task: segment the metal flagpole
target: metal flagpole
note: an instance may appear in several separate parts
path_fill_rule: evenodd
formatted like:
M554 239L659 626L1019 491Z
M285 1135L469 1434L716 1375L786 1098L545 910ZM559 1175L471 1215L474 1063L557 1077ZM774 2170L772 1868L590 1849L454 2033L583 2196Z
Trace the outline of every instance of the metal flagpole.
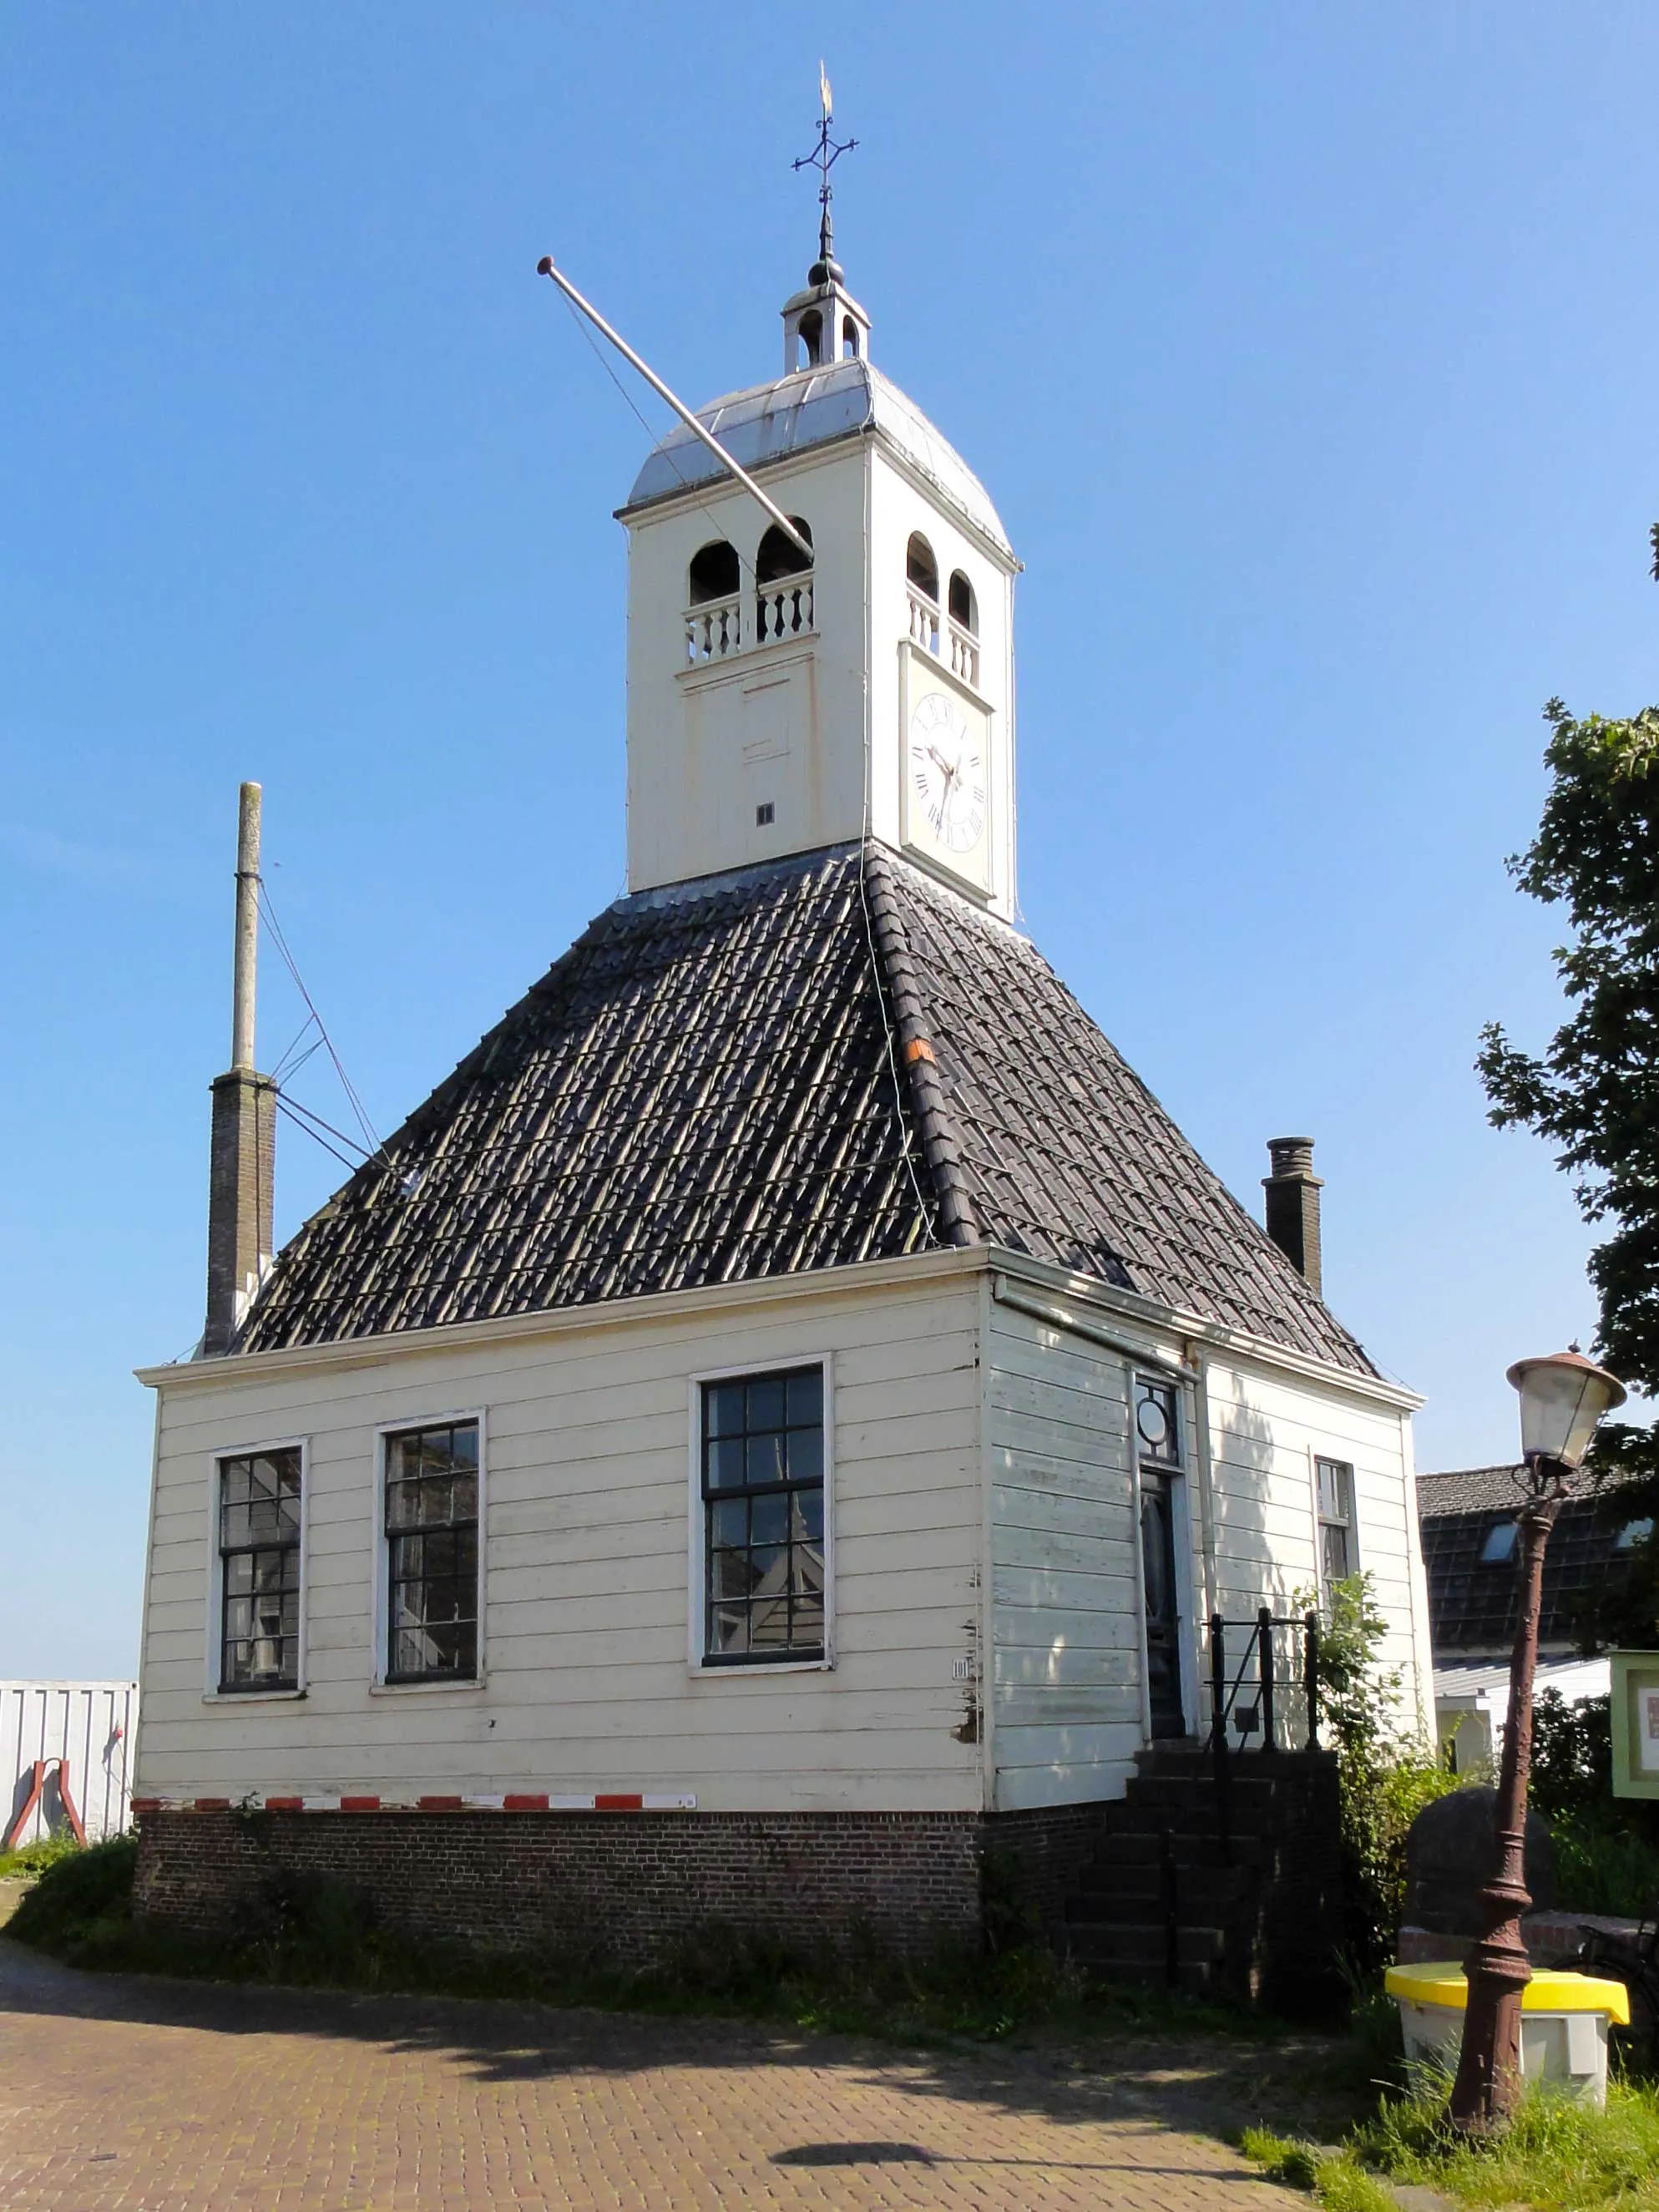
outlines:
M538 264L538 273L549 276L642 377L738 481L750 493L810 564L813 558L813 547L772 499L598 311L556 267L550 255L545 255Z

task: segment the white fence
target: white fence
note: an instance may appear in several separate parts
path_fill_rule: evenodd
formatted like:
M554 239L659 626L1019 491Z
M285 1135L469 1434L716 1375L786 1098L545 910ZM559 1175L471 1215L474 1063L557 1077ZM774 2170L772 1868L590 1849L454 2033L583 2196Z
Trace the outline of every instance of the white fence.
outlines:
M89 1842L125 1831L130 1821L131 1781L138 1705L136 1682L0 1681L0 1840L15 1849L66 1828L68 1822L59 1778L62 1773ZM15 1836L9 1832L30 1799L39 1762L45 1762L44 1789Z

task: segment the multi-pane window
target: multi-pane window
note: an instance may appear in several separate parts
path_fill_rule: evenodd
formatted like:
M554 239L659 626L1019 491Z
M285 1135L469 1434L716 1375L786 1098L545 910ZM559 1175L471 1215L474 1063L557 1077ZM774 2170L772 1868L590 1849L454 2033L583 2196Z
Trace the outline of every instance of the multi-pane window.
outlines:
M708 1382L701 1389L701 1476L705 1529L705 1664L822 1659L825 1649L824 1447L823 1370L816 1366Z
M1348 1463L1318 1456L1315 1461L1319 1552L1319 1575L1322 1595L1328 1600L1331 1586L1356 1571L1357 1558L1353 1511L1353 1469Z
M398 1432L385 1438L385 1498L388 1638L386 1678L391 1683L477 1679L479 1596L479 1438L477 1421L456 1421Z
M221 1589L220 1688L222 1692L297 1689L299 1679L301 1454L297 1445L223 1458L218 1462L218 1544Z

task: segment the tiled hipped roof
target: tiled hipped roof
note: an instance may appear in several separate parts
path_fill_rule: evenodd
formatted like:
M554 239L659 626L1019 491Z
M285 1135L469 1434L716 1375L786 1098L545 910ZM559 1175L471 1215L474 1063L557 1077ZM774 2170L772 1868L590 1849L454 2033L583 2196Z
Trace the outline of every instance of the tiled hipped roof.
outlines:
M1206 1167L1032 946L884 849L840 849L731 877L625 898L604 913L393 1137L289 1243L251 1311L236 1348L265 1350L890 1258L939 1244L989 1243L1035 1255L1366 1374L1375 1372L1360 1347Z

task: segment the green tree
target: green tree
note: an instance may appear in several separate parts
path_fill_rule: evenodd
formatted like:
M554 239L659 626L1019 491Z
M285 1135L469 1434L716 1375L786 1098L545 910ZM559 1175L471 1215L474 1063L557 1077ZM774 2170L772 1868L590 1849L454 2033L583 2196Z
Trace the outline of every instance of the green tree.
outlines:
M1545 757L1552 778L1536 838L1508 864L1522 890L1544 904L1564 906L1571 933L1553 957L1571 1012L1540 1056L1516 1048L1497 1022L1485 1028L1478 1065L1496 1127L1528 1127L1553 1145L1586 1220L1609 1228L1589 1262L1600 1304L1598 1351L1615 1373L1644 1395L1659 1392L1659 708L1647 706L1629 719L1574 718L1558 698L1544 709L1551 734ZM1613 1491L1606 1510L1622 1522L1649 1516L1659 1528L1659 1434L1629 1423L1604 1425L1591 1461ZM1629 1577L1604 1593L1583 1626L1590 1640L1659 1644L1659 1544L1652 1534L1632 1548ZM1659 524L1653 531L1654 576L1659 580Z

